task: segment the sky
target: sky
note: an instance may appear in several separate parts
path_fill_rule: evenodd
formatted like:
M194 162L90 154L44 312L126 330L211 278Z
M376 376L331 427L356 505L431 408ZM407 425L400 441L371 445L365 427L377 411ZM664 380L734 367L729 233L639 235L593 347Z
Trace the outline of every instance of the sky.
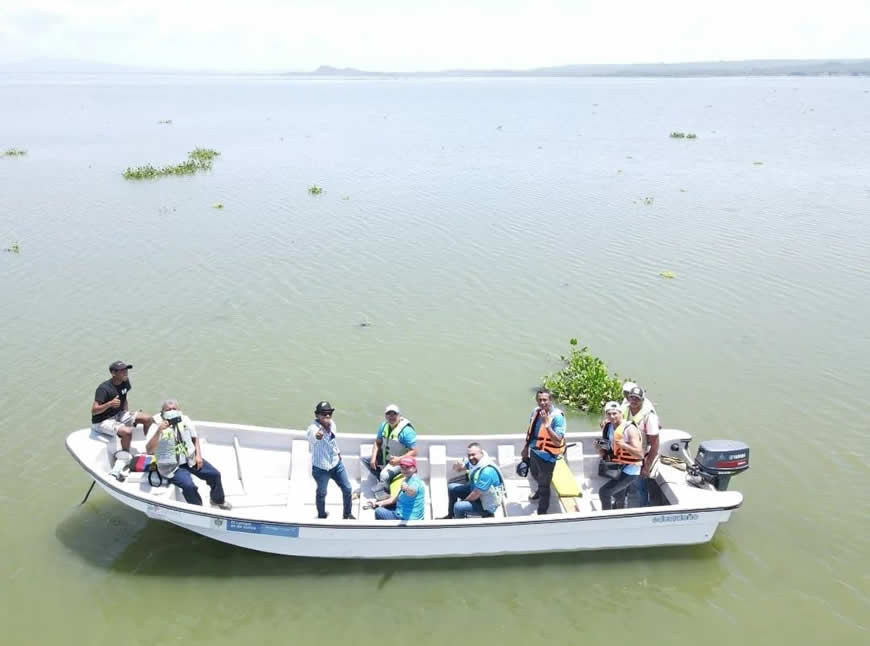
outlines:
M481 0L451 1L419 0L285 0L4 0L0 9L0 63L38 59L89 61L158 69L258 72L309 71L323 65L378 71L436 71L448 69L518 69L571 64L715 61L720 60L870 58L870 0L609 0Z

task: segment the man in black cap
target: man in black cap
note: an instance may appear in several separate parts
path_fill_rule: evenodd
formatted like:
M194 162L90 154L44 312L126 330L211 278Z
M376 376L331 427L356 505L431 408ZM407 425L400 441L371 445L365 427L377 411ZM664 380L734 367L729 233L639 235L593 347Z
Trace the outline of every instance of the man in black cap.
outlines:
M119 436L121 444L121 450L129 451L133 430L136 424L142 423L146 435L152 422L150 415L141 412L129 413L127 395L131 388L128 378L128 371L134 367L122 361L115 361L109 367L111 379L100 384L96 390L92 407L92 430L111 437Z
M332 418L334 409L328 401L319 401L315 409L315 419L307 429L307 437L311 451L312 467L312 475L316 483L316 493L315 500L318 518L323 519L328 516L325 505L327 487L330 479L334 480L342 490L343 502L343 519L356 520L352 514L352 491L350 481L337 444L335 433L337 427Z

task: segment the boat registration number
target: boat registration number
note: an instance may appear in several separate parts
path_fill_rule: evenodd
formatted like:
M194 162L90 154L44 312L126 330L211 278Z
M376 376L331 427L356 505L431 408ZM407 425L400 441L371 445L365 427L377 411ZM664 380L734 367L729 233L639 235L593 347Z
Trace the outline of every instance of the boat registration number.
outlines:
M697 513L685 513L681 514L672 514L653 516L651 521L654 523L662 523L681 522L698 520L699 516Z

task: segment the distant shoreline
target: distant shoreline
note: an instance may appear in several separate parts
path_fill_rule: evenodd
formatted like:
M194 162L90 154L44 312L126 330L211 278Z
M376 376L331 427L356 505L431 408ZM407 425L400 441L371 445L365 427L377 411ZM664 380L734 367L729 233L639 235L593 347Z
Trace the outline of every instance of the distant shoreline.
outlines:
M120 74L127 75L154 74L178 76L204 75L209 76L312 78L346 78L389 79L412 78L568 78L575 77L598 78L690 78L784 76L793 77L870 76L870 59L778 60L721 61L713 62L614 64L585 64L543 67L523 70L475 69L458 69L429 72L379 72L347 67L340 68L323 65L312 71L282 71L236 72L221 70L177 70L155 69L81 61L39 59L25 62L0 64L0 74L74 74L87 75Z

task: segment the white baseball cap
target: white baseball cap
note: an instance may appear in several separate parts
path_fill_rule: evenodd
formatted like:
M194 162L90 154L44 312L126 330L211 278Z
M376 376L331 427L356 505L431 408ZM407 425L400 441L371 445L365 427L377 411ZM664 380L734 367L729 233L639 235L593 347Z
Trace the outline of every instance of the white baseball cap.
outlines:
M630 381L626 381L623 385L622 388L622 392L625 393L629 392L633 388L637 387L636 383Z
M615 401L610 401L605 404L604 409L605 414L610 411L621 411L621 406Z
M398 406L394 404L389 404L386 408L384 412L385 414L387 413L394 412L399 415L400 411L400 410Z

